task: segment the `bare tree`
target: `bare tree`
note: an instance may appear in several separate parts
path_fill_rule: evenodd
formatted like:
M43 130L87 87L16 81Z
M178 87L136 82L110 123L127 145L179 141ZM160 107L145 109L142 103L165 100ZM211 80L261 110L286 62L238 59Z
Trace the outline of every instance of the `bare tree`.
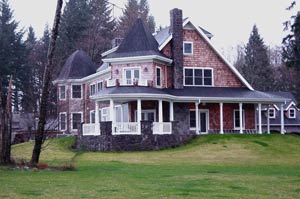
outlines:
M61 13L63 2L63 0L57 0L57 4L55 16L54 21L49 49L47 57L47 63L44 70L43 81L43 87L42 94L40 102L39 117L38 128L35 139L35 143L31 159L31 164L37 164L39 161L41 150L42 147L45 128L47 109L47 105L49 96L49 92L51 84L51 81L54 69L53 64L53 57L56 46L56 41L57 39L59 26L61 17Z

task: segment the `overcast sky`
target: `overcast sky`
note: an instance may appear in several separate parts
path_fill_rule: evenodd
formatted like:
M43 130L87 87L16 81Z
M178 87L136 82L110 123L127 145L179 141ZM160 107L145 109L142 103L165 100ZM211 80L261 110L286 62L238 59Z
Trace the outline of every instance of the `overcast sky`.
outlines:
M192 21L210 31L214 36L213 41L219 49L227 51L238 44L246 43L249 37L250 31L255 23L258 27L259 31L268 46L280 45L282 38L287 34L283 30L282 23L290 17L296 10L300 10L300 0L297 0L297 5L293 12L284 10L292 0L148 0L151 14L155 17L157 27L161 25L164 26L169 25L169 11L176 7L182 9L184 17L191 17ZM42 35L45 24L53 25L52 24L56 4L56 0L8 0L15 12L15 16L23 28L32 25L38 36ZM123 8L127 0L108 0L111 2ZM116 8L114 13L116 17L120 15L121 10Z

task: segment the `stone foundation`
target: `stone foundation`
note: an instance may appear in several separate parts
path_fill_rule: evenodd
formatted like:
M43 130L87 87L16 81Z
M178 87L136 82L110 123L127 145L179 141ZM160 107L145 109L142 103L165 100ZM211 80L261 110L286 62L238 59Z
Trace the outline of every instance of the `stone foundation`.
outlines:
M141 135L112 135L111 130L111 122L101 122L101 135L97 136L83 136L80 132L77 137L76 144L77 149L89 151L143 151L158 150L177 147L186 143L197 135L193 133L188 133L182 134L177 130L179 127L178 122L174 122L172 127L173 129L173 134L167 135L154 135L152 132L152 122L142 121L141 124Z

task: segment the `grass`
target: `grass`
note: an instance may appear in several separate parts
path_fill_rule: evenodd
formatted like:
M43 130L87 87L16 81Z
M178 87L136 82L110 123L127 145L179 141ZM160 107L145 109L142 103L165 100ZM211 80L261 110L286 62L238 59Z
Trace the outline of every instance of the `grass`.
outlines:
M300 136L289 135L209 135L199 137L187 145L179 148L160 151L148 152L105 153L87 152L77 152L68 148L73 143L73 138L65 138L55 139L47 143L40 160L52 165L60 165L73 163L77 166L77 171L60 172L42 171L38 172L26 171L13 171L0 166L0 198L95 198L248 198L299 198L300 192ZM32 148L32 142L13 146L13 157L29 159Z

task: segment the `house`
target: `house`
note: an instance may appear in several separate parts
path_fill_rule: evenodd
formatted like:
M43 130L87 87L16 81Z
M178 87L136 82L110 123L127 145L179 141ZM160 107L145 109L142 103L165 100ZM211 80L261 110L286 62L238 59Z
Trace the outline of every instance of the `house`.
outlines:
M283 116L281 116L280 107L281 109L281 104L274 104L267 106L263 107L262 116L262 126L263 132L271 131L275 131L280 132L280 128L281 118L285 119L284 120L285 132L288 133L300 133L300 110L296 105L297 102L293 95L289 92L267 92L270 94L282 97L288 99L286 103L282 104L283 112ZM270 129L268 131L268 119L269 121L269 127Z
M128 34L119 45L102 54L103 63L98 69L88 56L82 51L76 51L67 60L58 78L53 83L58 86L58 103L60 130L67 134L77 134L79 129L78 146L93 150L148 150L165 148L179 145L198 134L217 133L254 133L263 134L262 107L271 104L283 104L287 99L280 96L254 90L244 78L218 51L211 42L212 34L192 22L189 18L183 19L181 9L172 9L170 13L170 26L152 35L143 24L142 20L138 18ZM284 121L280 122L280 132L284 133ZM81 130L80 123L84 123ZM258 117L256 121L256 111Z

